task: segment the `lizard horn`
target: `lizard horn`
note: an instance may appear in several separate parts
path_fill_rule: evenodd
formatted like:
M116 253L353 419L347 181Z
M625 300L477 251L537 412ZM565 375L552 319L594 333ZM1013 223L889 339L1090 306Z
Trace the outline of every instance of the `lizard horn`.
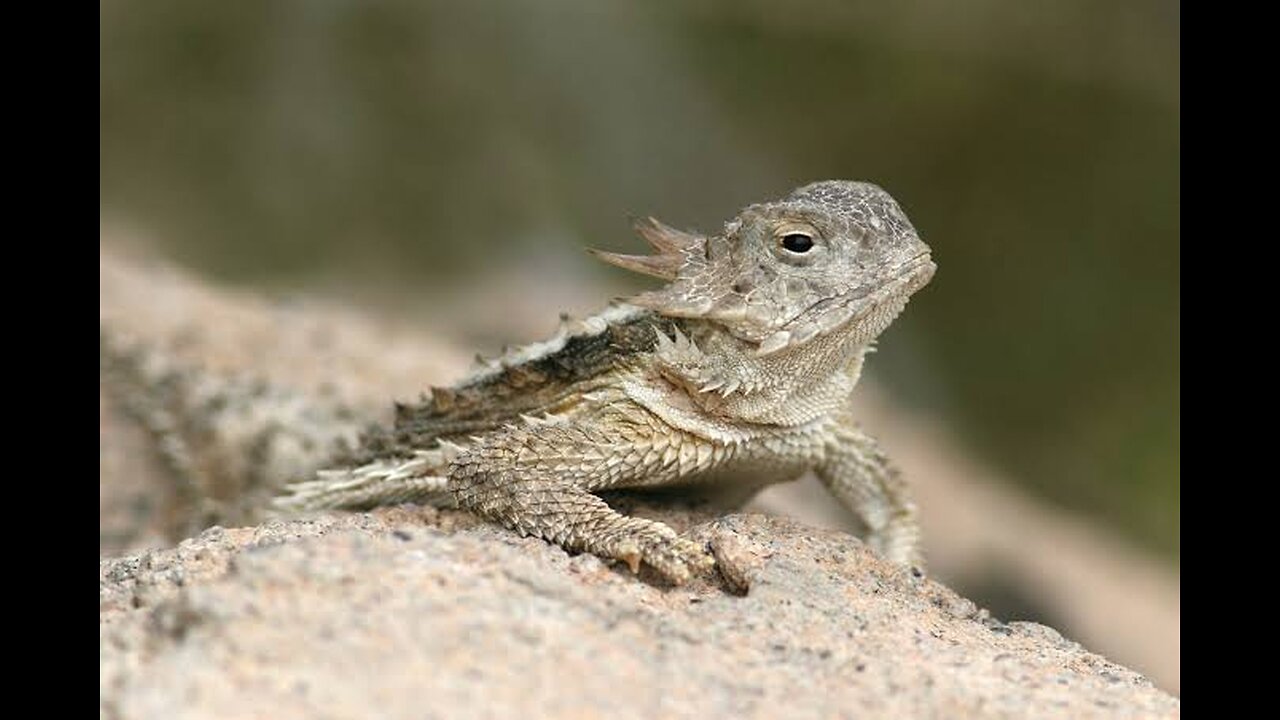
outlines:
M593 255L605 262L632 271L668 280L674 280L686 259L686 253L700 246L706 240L700 236L674 229L651 217L633 220L633 228L656 252L652 255L631 255L588 249Z
M647 217L633 220L633 228L644 239L661 255L678 254L696 248L704 242L704 237L671 228L653 217Z
M609 252L588 248L588 252L604 262L636 272L668 280L674 280L683 261L682 257L678 255L632 255Z

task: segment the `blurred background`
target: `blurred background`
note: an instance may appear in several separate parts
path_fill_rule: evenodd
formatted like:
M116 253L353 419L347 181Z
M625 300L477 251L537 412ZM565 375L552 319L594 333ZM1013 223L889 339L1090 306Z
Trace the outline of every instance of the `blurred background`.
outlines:
M939 273L884 337L868 368L873 388L901 414L939 430L997 486L1099 532L1113 550L1157 574L1174 611L1174 641L1140 656L1105 647L1176 693L1180 475L1179 316L1180 4L1156 0L1023 3L1016 0L896 3L616 0L447 2L300 0L240 4L119 0L101 4L100 201L102 225L147 238L154 252L212 279L276 293L320 293L421 322L460 343L494 353L502 340L533 340L553 330L557 310L587 312L646 283L590 261L582 246L637 251L627 218L650 213L675 226L714 231L743 205L780 196L801 183L830 178L873 180L895 195L933 250ZM998 572L963 574L945 578L1005 619L1037 618L1073 636L1071 614Z

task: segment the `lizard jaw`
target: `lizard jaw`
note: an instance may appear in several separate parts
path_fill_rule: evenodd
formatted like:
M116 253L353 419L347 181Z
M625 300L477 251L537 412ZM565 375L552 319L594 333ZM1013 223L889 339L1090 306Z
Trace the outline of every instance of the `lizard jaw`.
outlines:
M890 271L888 280L880 284L875 290L866 293L864 285L832 299L821 301L808 308L781 328L761 340L757 349L757 356L768 356L789 347L795 347L844 328L851 329L851 340L862 343L870 342L892 322L905 306L908 299L931 280L936 268L928 252L924 252Z

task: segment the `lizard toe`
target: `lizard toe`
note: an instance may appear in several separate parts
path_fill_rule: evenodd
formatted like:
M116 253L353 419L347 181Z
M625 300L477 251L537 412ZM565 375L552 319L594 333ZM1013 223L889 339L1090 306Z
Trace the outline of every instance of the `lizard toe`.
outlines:
M714 560L706 551L702 544L680 537L662 539L645 548L644 561L656 570L666 579L676 584L687 582L695 572L703 572L714 566Z

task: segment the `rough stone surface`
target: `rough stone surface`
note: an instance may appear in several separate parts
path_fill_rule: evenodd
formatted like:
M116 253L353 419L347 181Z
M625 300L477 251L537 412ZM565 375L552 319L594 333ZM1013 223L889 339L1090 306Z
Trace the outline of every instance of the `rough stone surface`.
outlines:
M107 718L350 717L779 717L1177 717L1180 703L1140 676L1087 651L1043 625L997 623L945 586L881 562L850 535L759 515L735 515L717 520L690 512L648 510L679 527L698 520L725 545L756 545L766 552L744 597L733 594L715 577L672 588L585 555L571 557L559 548L448 512L404 507L233 530L214 528L176 547L101 562L101 713Z

